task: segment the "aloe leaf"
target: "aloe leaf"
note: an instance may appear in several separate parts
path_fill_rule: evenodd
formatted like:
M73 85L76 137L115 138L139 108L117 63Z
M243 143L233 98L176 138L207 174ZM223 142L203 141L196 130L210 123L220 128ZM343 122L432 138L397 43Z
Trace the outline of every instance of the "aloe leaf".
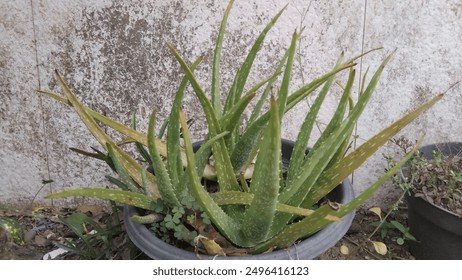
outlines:
M131 178L139 184L141 184L140 171L143 167L141 166L132 158L117 146L110 138L96 123L92 117L88 114L86 110L79 102L73 93L58 72L56 71L57 77L69 101L72 105L74 109L88 129L99 143L105 148L107 148L109 143L114 150L114 154L119 158L120 162ZM155 176L148 174L147 192L154 200L160 197L155 180Z
M342 144L348 137L348 133L355 124L357 120L360 116L372 94L383 70L388 61L390 60L391 56L388 56L381 64L368 85L363 95L361 95L356 105L352 110L341 126L326 139L325 142L316 149L312 149L308 155L301 173L291 185L287 187L287 191L281 194L281 202L296 206L303 201L307 194L318 178ZM291 203L287 202L291 199Z
M268 83L258 101L255 106L249 119L249 121L247 127L254 122L259 115L263 106L265 103L274 83L277 80L273 78L273 79L269 80ZM278 76L287 59L289 53L289 49L288 49L276 67L274 77L276 77L276 73Z
M113 184L120 188L120 189L125 191L129 191L130 189L127 185L127 184L118 179L108 175L106 176L105 176L108 181Z
M137 207L143 209L150 210L154 210L154 207L156 200L146 195L130 191L100 188L82 188L76 189L68 190L51 194L45 198L52 199L77 196L97 198L100 199L114 201L120 203Z
M316 218L318 209L313 214L296 223L291 224L288 227L272 240L266 244L261 246L257 251L261 251L270 248L284 248L291 245L297 240L313 234L333 221L329 219ZM327 212L323 214L339 218L341 218L353 211L368 199L388 180L413 156L421 142L421 138L411 152L407 154L407 155L369 187L354 199L351 201L343 205L339 205L339 209L331 209L330 207L326 208Z
M152 162L148 152L140 142L136 142L135 140L135 145L138 152L146 162L150 165L152 165ZM135 131L137 129L136 122L136 115L135 110L132 114L132 127Z
M133 141L139 142L145 146L147 146L147 139L146 134L142 133L113 120L95 111L80 104L85 111L88 115L120 133L124 135L133 139ZM48 91L38 90L39 93L43 94L72 107L74 105L66 98L62 97L55 93ZM163 156L167 156L167 151L165 142L160 139L156 139L157 144L159 151ZM185 159L183 156L184 161L185 163ZM69 91L71 90L67 87Z
M249 161L249 155L251 155L256 143L260 137L261 131L265 126L269 118L268 111L251 123L240 137L238 142L236 144L231 155L231 160L235 169L241 169L244 164ZM341 71L351 68L355 64L350 63L346 64L342 64L338 69L334 69L326 74L303 86L290 95L288 97L285 112L289 111L292 108L298 103L323 84L331 76L336 74Z
M222 116L221 115L221 109L220 98L219 69L223 39L225 32L228 16L232 7L234 0L230 0L223 16L218 35L216 42L213 59L212 74L211 98L212 105L218 117Z
M226 112L239 100L246 82L255 58L266 36L269 31L274 25L285 9L286 9L287 5L280 10L266 26L255 41L245 60L240 68L237 72L235 77L231 88L228 94L228 97L226 101L225 106L224 112Z
M287 173L287 184L290 185L293 180L298 174L302 165L303 161L305 157L305 153L308 143L310 137L318 115L320 109L330 89L334 79L336 75L332 75L334 76L329 77L312 105L309 111L306 115L305 119L299 131L290 160ZM338 59L336 63L334 68L338 67L342 61L343 57L343 53Z
M234 147L234 148L230 157L234 170L241 170L244 165L249 159L249 155L251 155L254 148L257 142L260 138L261 132L267 123L269 118L269 114L265 114L252 123L241 136L239 140Z
M214 169L209 165L207 163L209 159L211 152L211 147L214 142L221 138L225 137L229 132L224 132L209 139L202 144L195 154L196 162L196 167L198 176L208 180L212 181L216 180ZM185 171L180 179L180 188L181 192L176 192L177 196L180 201L189 193L190 179L188 174Z
M212 193L210 195L217 204L221 206L226 205L250 205L255 195L249 192L231 191L226 192L222 192ZM301 208L279 203L276 203L276 211L281 212L288 213L293 215L302 216L308 216L315 212L310 209Z
M340 72L353 67L357 64L352 62L350 63L345 63L336 68L333 69L329 72L320 77L313 80L309 83L301 87L288 96L285 112L289 111L292 108L302 100L323 84L333 75L335 75Z
M209 100L195 78L195 77L191 70L178 53L171 45L167 43L168 47L179 63L187 76L202 106L207 122L210 136L212 137L223 132L221 129L214 110ZM212 148L216 164L215 164L218 181L221 189L226 190L239 190L239 186L236 179L227 150L224 139L219 139L213 144Z
M115 169L121 180L128 188L131 191L137 192L139 190L139 186L131 177L121 162L118 156L114 150L114 146L113 146L109 143L108 143L106 148L111 159L114 165Z
M364 109L373 92L384 67L391 57L389 55L381 64L368 85L364 93L359 99L357 104L351 111L348 117L342 123L325 141L325 142L316 149L312 149L307 156L299 174L291 184L287 186L281 193L279 199L280 203L288 204L294 206L300 206L305 199L312 190L320 176L325 170L344 142L349 137L349 133ZM275 217L271 234L276 234L281 227L289 222L291 217L288 215L278 213Z
M190 179L191 189L196 200L213 223L228 240L239 246L249 246L243 237L238 223L233 219L217 204L214 201L203 187L200 181L201 178L197 175L196 159L192 147L191 140L185 118L183 113L180 109L180 123L183 129L183 136L185 143L185 150L187 157L187 164L186 171Z
M339 184L350 174L356 169L364 163L364 161L374 153L384 144L403 128L431 107L441 99L443 96L442 94L436 96L430 100L404 116L371 138L360 146L354 151L349 154L326 170L318 180L316 189L311 194L306 204L313 204L323 197Z
M244 213L242 228L244 234L250 242L258 243L265 240L271 226L275 211L279 192L280 167L281 157L280 120L277 102L272 98L271 100L270 119L265 131L256 162L250 188L250 192L254 194L253 200Z
M154 130L155 126L155 112L152 112L149 122L148 129L148 147L152 164L157 178L157 183L158 189L163 201L168 205L172 207L176 206L180 207L181 205L178 199L175 194L172 183L166 168L158 152L155 142L155 134Z
M167 133L167 167L173 186L177 186L175 190L177 197L181 202L181 194L186 192L179 183L184 172L182 167L187 163L182 160L182 149L180 145L180 126L178 117L180 109L182 105L185 90L189 82L189 78L186 74L182 80L176 93L168 120L169 120L169 125ZM191 64L191 71L194 71L204 57L200 56ZM159 147L157 142L155 147Z
M247 107L251 100L255 97L256 93L252 92L246 95L235 104L232 109L228 111L221 121L221 125L223 129L223 131L231 131L237 127L238 127L239 123L239 119L241 118L243 112Z
M279 111L281 115L279 120L282 120L282 116L284 114L288 96L291 77L294 57L296 49L296 44L298 37L297 33L295 31L293 34L291 43L288 51L288 55L286 64L284 74L280 88L278 94L278 101Z
M301 236L305 237L313 234L317 232L322 229L325 224L332 222L330 218L328 218L332 211L331 207L327 204L324 204L313 212L312 214L304 218L300 221L289 225L280 233L268 241L260 244L255 247L255 253L261 253L266 251L270 249L286 248L295 243L298 239L297 237Z
M353 85L355 78L355 70L351 69L347 83L336 111L334 115L329 123L314 146L321 145L328 136L339 127L344 118L347 106L348 104L351 111L354 106L353 101L351 98L351 89ZM352 128L348 133L349 136L346 138L336 154L334 156L329 164L329 166L333 164L342 158L350 145L350 141L354 128Z

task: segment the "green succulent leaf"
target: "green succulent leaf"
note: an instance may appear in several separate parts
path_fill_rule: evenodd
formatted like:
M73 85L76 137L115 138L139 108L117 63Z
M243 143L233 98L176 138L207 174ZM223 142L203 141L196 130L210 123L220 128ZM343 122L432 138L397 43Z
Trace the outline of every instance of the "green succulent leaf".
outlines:
M113 189L97 188L82 188L76 189L68 190L51 194L45 197L51 199L79 196L96 198L106 200L114 201L120 203L137 207L143 209L150 210L154 210L156 200L155 200L147 195L130 191L126 191Z
M143 183L140 176L140 171L143 167L138 164L135 160L117 146L106 133L102 130L79 102L69 87L57 71L56 75L69 101L87 128L101 145L107 150L108 144L113 148L115 157L117 156L121 164L132 179L139 184ZM155 180L155 177L148 173L147 191L150 196L155 199L159 198L160 196Z
M211 98L212 105L216 112L218 117L220 117L222 112L221 113L220 92L219 68L221 56L221 52L223 39L227 23L228 16L232 7L234 0L230 0L223 16L218 35L214 52L213 61L212 73Z
M199 175L198 177L195 156L192 147L191 140L185 118L184 113L180 110L180 123L183 129L184 134L185 148L188 164L186 170L189 177L192 191L196 200L213 223L227 239L239 246L250 246L243 237L238 223L225 212L213 199L203 187L200 181Z
M319 179L317 183L317 187L310 195L307 199L307 204L314 204L328 193L346 178L350 174L360 166L374 153L384 144L403 128L439 101L444 95L438 95L414 110L404 116L383 130L360 146L354 151L350 153L326 170Z
M299 133L295 142L294 148L291 156L287 173L287 184L290 185L295 178L299 173L305 158L305 152L307 148L309 139L316 121L316 119L327 94L329 91L333 82L335 75L333 75L326 80L322 89L312 105L309 111L306 115L305 119L300 129ZM334 68L336 68L341 64L343 57L343 53L338 59L336 64Z
M278 106L273 98L271 99L270 120L265 131L255 166L253 177L251 182L250 191L254 195L251 203L247 208L245 212L242 227L243 232L249 242L253 242L257 244L265 240L271 227L278 200L280 176L281 168L280 170L281 155L280 122Z
M175 194L172 183L169 176L167 169L162 161L157 149L155 141L155 130L154 132L155 124L155 112L152 112L149 122L148 131L148 147L151 160L157 179L158 189L163 201L168 205L172 207L177 206L181 206L179 201Z
M255 41L252 47L242 65L236 74L231 88L228 94L225 105L224 112L226 112L239 100L241 96L249 74L254 61L267 34L271 29L285 10L287 5L281 9L266 26Z
M208 126L210 136L213 137L223 132L218 121L217 116L210 102L195 77L191 70L178 53L170 44L166 44L179 63L187 76L201 104L205 114ZM228 153L224 139L219 139L212 145L212 150L214 154L215 163L215 168L217 175L217 177L221 190L238 190L239 188Z
M180 126L178 117L182 104L185 91L190 79L185 75L182 80L174 98L170 114L168 119L169 121L169 125L167 133L167 141L166 145L167 149L167 167L173 186L177 186L175 192L179 200L186 191L179 183L184 172L183 167L186 163L182 158L182 149L180 145ZM191 64L191 71L194 71L204 57L200 56ZM156 140L156 147L158 147L159 153L162 155L161 149Z
M135 146L138 152L146 162L150 165L152 165L152 162L148 152L143 145L139 142L135 141ZM136 115L135 111L133 111L132 116L132 126L133 130L135 130L137 129L136 120Z

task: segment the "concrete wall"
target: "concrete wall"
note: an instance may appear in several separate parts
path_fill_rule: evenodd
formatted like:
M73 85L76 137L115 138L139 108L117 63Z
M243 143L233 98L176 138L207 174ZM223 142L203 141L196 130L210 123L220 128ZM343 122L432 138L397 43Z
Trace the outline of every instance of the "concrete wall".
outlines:
M0 202L25 204L32 202L51 204L42 197L53 191L84 186L107 186L104 176L110 172L102 163L88 159L69 151L69 147L84 149L98 146L70 108L35 93L35 89L59 90L53 74L54 69L59 70L85 105L127 124L133 109L137 111L140 129L146 129L147 115L155 108L161 120L167 115L181 72L176 62L165 46L164 41L172 43L186 59L192 60L204 53L205 59L197 73L200 81L208 89L213 49L218 27L227 1L208 0L204 1L36 0L0 1L0 189ZM328 71L342 50L350 57L372 48L382 46L383 50L365 57L357 68L362 74L369 66L372 72L387 54L397 49L380 82L369 108L361 119L357 130L358 144L370 137L423 100L445 90L452 84L462 79L462 5L459 0L436 1L425 0L405 1L388 0L320 1L291 0L287 9L268 37L253 69L250 84L268 75L281 54L290 42L291 33L301 26L307 27L297 53L301 64L296 65L293 88ZM286 1L237 0L231 13L222 56L222 89L227 89L250 44L271 18L285 5ZM462 140L462 125L460 115L462 86L453 87L443 100L401 134L414 141L422 131L426 133L425 143ZM391 145L382 150L354 175L354 185L357 192L362 190L381 174L385 165L381 152L394 152ZM294 139L302 117L313 100L307 99L289 113L284 121L283 137ZM184 103L188 114L199 118L197 101L190 93ZM321 125L334 107L339 95L334 91L319 119ZM199 119L193 129L195 139L200 139L205 133L204 124ZM71 199L65 203L85 203L84 199ZM49 179L55 182L43 186L41 181ZM54 204L63 204L65 200L57 200Z

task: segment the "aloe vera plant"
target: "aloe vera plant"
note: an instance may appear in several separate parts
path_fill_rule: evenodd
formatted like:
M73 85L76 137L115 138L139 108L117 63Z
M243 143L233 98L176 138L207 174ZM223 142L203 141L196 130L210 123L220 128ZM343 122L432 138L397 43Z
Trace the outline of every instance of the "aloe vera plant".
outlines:
M39 92L73 107L88 129L108 154L99 153L92 156L106 160L119 176L110 180L122 189L84 188L50 194L49 198L76 196L87 196L110 200L142 208L157 215L135 218L144 223L164 223L164 228L156 234L170 231L175 237L211 254L255 254L286 247L315 233L330 223L336 222L359 206L367 199L408 160L414 151L409 154L356 198L343 205L319 202L400 130L441 99L439 95L411 111L351 152L347 150L354 127L371 97L382 73L391 56L386 57L370 79L362 88L357 101L352 101L351 94L356 77L355 62L366 53L347 60L341 54L331 71L291 92L289 90L299 34L295 32L286 51L271 76L265 78L248 92L244 90L252 65L266 35L275 24L285 8L275 16L259 35L242 65L235 74L234 82L225 96L220 92L219 64L226 24L233 2L231 0L223 17L214 51L210 99L196 78L193 70L200 65L201 57L189 65L170 43L166 44L184 72L168 118L166 140L158 139L154 130L156 119L155 111L151 116L147 133L140 132L110 119L82 105L61 76L56 74L65 96L49 91ZM281 122L286 112L318 89L319 93L305 119L298 135L289 165L283 167L281 156ZM186 118L181 106L187 84L191 85L204 113L208 127L207 137L196 152L193 148ZM318 113L338 74L349 72L338 106L326 128L306 155L305 151L313 131ZM134 142L155 171L146 173L146 165L131 158L121 145L110 138L95 121L114 129L126 137L124 144ZM250 121L242 124L241 116L261 88L263 92L252 111ZM202 184L204 178L216 182L216 190L212 192ZM278 92L269 96L270 90L280 76L281 80ZM211 233L202 229L209 219L216 230ZM262 112L264 102L269 102L269 109ZM180 137L184 140L184 147L180 147Z

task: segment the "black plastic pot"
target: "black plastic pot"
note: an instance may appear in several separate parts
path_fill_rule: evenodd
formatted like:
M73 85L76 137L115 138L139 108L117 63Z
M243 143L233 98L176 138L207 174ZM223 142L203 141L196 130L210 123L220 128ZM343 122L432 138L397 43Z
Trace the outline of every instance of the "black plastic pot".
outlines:
M416 197L412 194L407 197L408 209L408 225L411 233L419 242L410 242L410 251L416 259L426 260L452 260L450 259L462 260L462 218L449 211L431 203L420 197ZM449 155L462 150L462 143L442 143L422 147L420 150L426 158L433 158L432 151L436 149L440 150L445 155Z
M193 252L184 250L166 243L158 238L144 225L132 221L130 217L140 214L139 210L130 206L124 206L124 219L127 232L130 238L135 245L150 258L155 259L166 259L170 260L191 259L253 259L257 260L284 259L314 259L336 244L342 238L349 228L356 213L351 212L340 221L332 223L315 234L297 244L285 249L257 255L220 257L202 255L198 256ZM329 199L343 204L350 201L355 197L351 183L346 180L328 195ZM294 142L282 139L282 148L283 158L289 159L292 151Z

